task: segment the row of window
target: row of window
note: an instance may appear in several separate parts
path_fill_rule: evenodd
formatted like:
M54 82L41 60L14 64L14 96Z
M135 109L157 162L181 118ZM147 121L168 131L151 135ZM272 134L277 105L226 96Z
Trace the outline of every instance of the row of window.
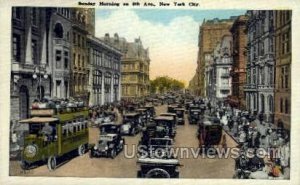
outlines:
M87 121L82 119L77 119L79 120L75 120L72 122L68 122L62 125L62 135L64 136L68 136L74 134L83 130L86 130L88 127Z
M98 66L109 68L116 70L120 70L120 62L114 57L110 57L112 56L105 55L101 52L97 50L94 49L92 52L93 58L93 65Z
M38 26L38 21L39 13L38 8L30 8L30 16L31 24L34 26ZM23 14L24 14L22 10L24 10L24 8L18 7L13 7L12 10L12 17L16 19L19 19L24 18Z
M71 16L71 12L69 8L58 8L57 7L56 12L64 16L69 19Z
M78 45L78 47L80 47L84 48L86 45L86 40L85 36L78 33L78 34L75 32L73 32L73 43L74 45Z
M256 69L257 68L247 69L247 83L250 84L256 84L258 83L260 85L273 85L274 83L274 71L272 66L268 66L267 68L267 72L265 72L265 68L260 68ZM258 77L257 75L258 72Z
M281 66L280 75L280 88L289 88L289 73L290 69L289 66L283 66L282 68Z
M275 48L274 42L274 38L272 37L269 38L259 42L258 44L253 45L249 51L248 55L250 60L248 61L252 61L255 60L258 56L262 56L266 54L267 52L269 53L273 53L274 51L274 46ZM266 48L265 46L267 45L268 50L264 49Z
M85 74L81 75L77 75L75 74L73 78L74 85L75 91L76 92L81 92L86 90L87 88L86 83L87 85L87 79Z
M285 100L282 98L280 98L280 113L282 113L289 114L290 112L290 103L288 99L285 99Z
M83 55L77 54L77 56L74 52L73 55L73 59L74 63L73 61L75 67L81 67L85 68L86 67L85 56Z

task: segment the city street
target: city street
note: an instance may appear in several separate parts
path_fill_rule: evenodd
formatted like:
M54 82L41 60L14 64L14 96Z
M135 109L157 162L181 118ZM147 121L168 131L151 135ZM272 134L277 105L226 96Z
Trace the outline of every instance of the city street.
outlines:
M57 167L56 171L49 172L46 165L45 165L23 172L19 166L18 162L12 160L10 167L10 175L33 176L59 176L63 177L67 176L72 177L113 177L136 178L138 169L137 160L136 156L131 159L125 158L124 150L114 159L102 157L103 158L94 158L90 159L88 153L82 156L76 157L65 163ZM234 159L211 159L199 157L195 159L191 158L178 159L183 166L179 168L180 174L180 178L232 178L234 171ZM185 116L185 125L177 125L177 134L175 138L175 147L191 147L198 148L198 142L196 138L197 125L189 125L188 123L187 116ZM139 134L134 137L130 136L125 136L125 141L128 147L128 155L131 155L133 147L137 144L140 139L141 135ZM95 143L99 134L98 128L90 128L90 143ZM227 134L227 143L228 147L233 147L237 145ZM156 113L158 114L166 111L166 105L162 106L156 107Z

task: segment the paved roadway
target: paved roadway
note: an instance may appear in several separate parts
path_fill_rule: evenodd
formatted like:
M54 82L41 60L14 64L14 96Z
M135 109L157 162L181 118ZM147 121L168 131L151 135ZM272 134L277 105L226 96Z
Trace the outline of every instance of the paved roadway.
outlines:
M25 172L21 170L17 162L13 161L10 162L10 175L33 176L52 176L67 177L65 176L74 177L113 177L136 178L138 167L136 163L137 159L136 157L129 159L125 158L124 149L115 159L105 158L94 158L90 159L88 154L74 158L58 167L55 171L49 172L45 165L29 170ZM197 158L184 158L180 159L180 162L183 166L179 168L180 174L180 178L232 178L234 171L234 160L230 158L228 159L216 159L202 158L201 156ZM198 148L198 142L196 139L196 135L197 125L189 125L186 116L185 125L179 125L177 128L177 134L175 140L175 147L189 147ZM139 134L134 137L130 136L125 136L125 141L128 147L127 153L130 154L133 149L140 139L141 135ZM97 140L99 132L97 128L90 128L90 143L95 143ZM228 147L233 147L237 145L227 134L227 143ZM166 105L162 106L156 107L157 114L164 112L166 112Z

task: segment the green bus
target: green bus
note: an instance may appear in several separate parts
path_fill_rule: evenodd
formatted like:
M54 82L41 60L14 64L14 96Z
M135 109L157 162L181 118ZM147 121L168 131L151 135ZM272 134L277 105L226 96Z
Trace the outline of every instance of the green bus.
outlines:
M28 124L29 133L24 136L24 147L21 153L21 167L24 169L29 169L33 164L37 164L39 162L47 162L47 166L50 171L56 170L57 164L57 159L63 156L72 152L77 151L79 156L83 155L87 151L88 145L88 140L89 136L87 118L88 120L88 111L86 108L82 108L79 110L74 110L71 112L58 112L54 109L31 109L31 118L22 120L19 122L23 124Z

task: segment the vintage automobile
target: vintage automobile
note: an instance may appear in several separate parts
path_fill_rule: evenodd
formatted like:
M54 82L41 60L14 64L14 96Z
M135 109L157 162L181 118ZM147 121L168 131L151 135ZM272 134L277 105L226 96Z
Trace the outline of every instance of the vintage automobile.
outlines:
M201 111L200 109L191 109L189 112L188 116L189 124L196 124L198 123L200 119Z
M171 113L167 112L168 113L161 113L160 116L165 116L174 118L176 125L178 122L178 120L176 119L178 119L176 114L175 113Z
M148 109L147 110L148 114L148 118L151 119L153 119L156 114L154 106L150 105L147 105L142 108Z
M179 178L179 172L178 167L181 166L178 159L166 159L148 158L138 158L138 160L137 162L140 167L140 169L137 173L137 177L140 178Z
M142 122L139 113L128 113L123 115L123 122L121 126L121 134L127 135L131 135L133 136L139 133L142 127Z
M152 122L150 122L143 128L142 132L142 136L140 142L139 140L139 145L141 145L148 146L150 138L162 138L166 136L166 132L165 127L157 126L156 123Z
M145 125L148 120L148 113L147 109L143 108L138 108L140 109L136 109L136 113L137 111L139 113L142 125L143 127Z
M185 113L185 109L183 108L177 108L176 107L175 112L177 116L177 123L183 125L185 124L185 115L184 117Z
M165 136L170 136L168 137L174 138L176 134L176 123L173 117L167 116L158 116L154 119L154 123L155 122L157 127L161 127L164 128L165 134Z
M175 113L175 108L178 108L178 105L176 104L172 104L174 105L169 105L167 108L167 112L171 113Z
M99 140L96 144L93 144L89 147L91 147L90 152L90 158L103 156L110 157L113 159L117 156L116 155L122 151L124 147L125 141L121 136L120 134L103 134L105 135L100 135Z
M22 124L26 124L28 128L28 133L24 137L24 148L21 153L21 168L25 169L29 169L39 162L47 162L47 166L50 171L55 170L57 166L57 159L75 152L79 155L83 155L86 151L88 147L88 126L87 122L88 114L88 109L85 107L72 107L72 109L67 110L52 108L41 108L34 105L30 111L31 118L22 120L19 122Z
M200 123L199 124L197 136L198 136L199 143L199 147L203 147L206 149L214 146L215 145L219 145L222 139L222 125L220 124L220 120L216 117L205 117L203 121Z
M117 123L111 122L107 122L109 123L103 123L103 124L99 126L100 134L120 134L120 125L115 124Z

